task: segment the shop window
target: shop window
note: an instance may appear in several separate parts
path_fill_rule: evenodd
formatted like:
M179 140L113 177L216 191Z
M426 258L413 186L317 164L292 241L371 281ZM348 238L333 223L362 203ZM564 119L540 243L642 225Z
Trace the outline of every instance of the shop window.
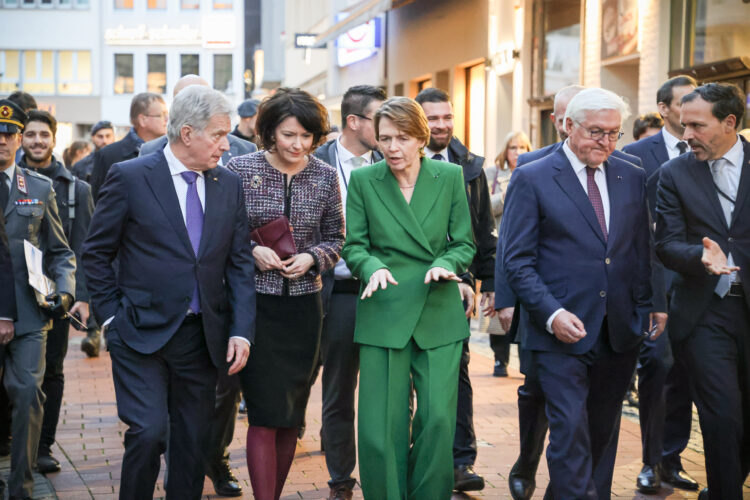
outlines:
M19 0L3 0L3 6L6 7L16 7L20 4L18 4Z
M214 64L213 85L214 89L231 94L232 74L232 54L218 54L214 56Z
M55 90L54 76L55 68L53 51L24 51L22 60L23 66L23 79L21 87L25 91L33 95L38 94L54 94Z
M92 86L91 67L91 53L88 51L60 51L58 54L58 76L57 93L60 95L90 95L93 90Z
M216 10L230 10L233 8L233 4L232 0L213 0L213 8Z
M147 57L147 91L153 93L162 94L166 93L166 54L149 54Z
M166 0L148 0L147 5L148 9L153 10L162 10L166 9Z
M134 90L133 54L115 54L115 69L114 92L116 94L132 94Z
M133 0L115 0L114 5L115 9L133 9Z
M537 0L534 5L534 32L539 42L535 60L534 69L536 73L536 88L534 94L540 96L553 94L560 88L580 82L581 44L581 0Z
M181 77L186 75L191 74L199 75L199 54L181 54L180 59L181 72L180 75Z
M200 8L200 0L181 0L180 5L181 5L181 9L186 10L196 10Z
M0 52L0 94L9 94L16 90L20 87L20 52L16 50L5 50Z

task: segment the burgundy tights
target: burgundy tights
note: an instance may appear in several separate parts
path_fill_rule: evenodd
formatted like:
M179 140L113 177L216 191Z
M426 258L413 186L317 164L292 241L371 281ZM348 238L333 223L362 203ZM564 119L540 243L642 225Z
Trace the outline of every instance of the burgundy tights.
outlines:
M246 451L247 461L252 489L255 500L279 500L285 482L294 457L298 432L298 428L278 428L254 426L249 426L247 434Z

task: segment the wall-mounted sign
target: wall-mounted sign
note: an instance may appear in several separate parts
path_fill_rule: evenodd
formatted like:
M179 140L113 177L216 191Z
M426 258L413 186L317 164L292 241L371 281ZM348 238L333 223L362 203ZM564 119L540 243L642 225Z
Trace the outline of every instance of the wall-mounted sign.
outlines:
M368 58L377 53L377 49L382 46L381 37L381 19L377 17L365 23L351 29L338 37L336 41L338 61L338 66L343 67ZM337 23L348 15L344 13L337 16Z
M638 0L602 0L602 30L601 59L624 56L631 54L637 50L638 32Z
M498 50L491 56L490 63L491 67L498 76L504 75L512 72L513 71L516 59L521 56L511 43L509 44L498 47Z
M201 45L201 31L198 29L185 24L177 28L171 28L166 25L158 28L147 27L144 23L132 28L127 28L122 25L112 28L106 29L104 36L106 44L111 45Z
M311 33L295 33L295 48L313 48L314 43L318 35ZM326 48L325 47L320 48Z

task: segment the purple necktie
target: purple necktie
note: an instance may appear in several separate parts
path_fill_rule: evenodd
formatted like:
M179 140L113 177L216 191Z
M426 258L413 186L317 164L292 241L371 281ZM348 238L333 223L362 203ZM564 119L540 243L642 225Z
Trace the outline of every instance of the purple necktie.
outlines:
M185 215L187 232L196 257L197 257L202 233L204 212L198 194L196 181L199 173L191 171L185 171L180 174L187 183L188 187L186 197L186 206ZM190 305L190 310L194 313L200 313L200 302L198 282L196 276L196 285Z
M603 204L600 192L594 178L597 169L586 166L587 174L587 186L588 196L591 202L604 237L604 240L607 241L608 234L606 224Z

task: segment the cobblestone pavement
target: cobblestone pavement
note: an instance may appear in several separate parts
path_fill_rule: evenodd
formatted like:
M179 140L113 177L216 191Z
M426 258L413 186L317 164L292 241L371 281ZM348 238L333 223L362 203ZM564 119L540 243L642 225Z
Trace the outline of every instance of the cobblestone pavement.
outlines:
M62 462L62 472L47 475L59 498L65 500L117 498L125 427L117 417L109 357L106 352L96 359L86 359L79 349L81 334L71 331L71 344L65 364L66 382L65 395L54 453ZM501 379L491 377L492 363L485 336L477 335L472 343L473 356L470 367L474 391L476 433L479 440L479 455L476 469L486 477L487 487L473 495L454 495L454 500L478 498L499 499L510 498L507 486L507 474L518 453L516 390L522 379L515 366L511 364L511 377ZM296 456L282 499L324 499L328 496L327 473L319 441L321 392L319 382L313 389L307 415L307 432L298 445ZM642 496L635 491L635 479L641 467L639 426L629 409L623 421L613 487L613 496L632 499L683 498L697 498L697 494L664 487L658 496ZM244 499L252 499L244 452L247 419L241 416L231 448L231 465L245 491ZM683 454L684 467L702 484L706 484L702 453L692 447ZM534 498L542 498L548 479L546 465L543 459L537 479L538 488ZM203 498L217 498L210 481L206 480ZM164 496L160 480L155 493L156 499ZM361 492L357 488L354 498L362 499ZM750 488L746 488L745 498L750 499Z

